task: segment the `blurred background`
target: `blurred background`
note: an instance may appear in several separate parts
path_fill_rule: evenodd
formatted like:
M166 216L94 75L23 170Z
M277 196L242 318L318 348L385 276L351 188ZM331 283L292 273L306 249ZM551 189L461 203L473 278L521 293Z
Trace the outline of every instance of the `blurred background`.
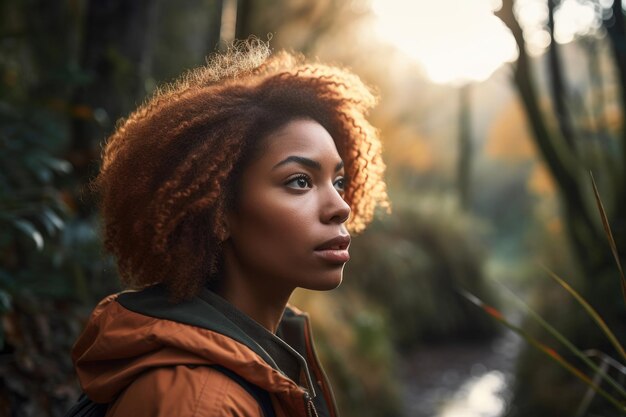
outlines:
M463 297L465 290L492 306L491 315L504 317L558 352L576 366L583 366L513 300L520 298L582 350L593 349L615 359L615 350L570 295L550 278L543 265L562 277L594 306L619 338L626 335L626 315L617 271L594 200L588 171L593 171L623 262L626 257L626 125L626 31L621 0L134 0L0 0L0 416L62 416L80 394L68 353L97 300L120 289L114 260L102 250L96 207L85 186L98 171L101 146L119 118L125 116L158 86L189 68L204 64L206 56L250 35L269 40L275 50L284 48L351 69L377 90L381 102L370 117L382 133L392 214L381 213L367 231L355 238L343 285L331 293L296 292L292 302L312 314L321 354L345 417L612 416L623 414L548 357ZM609 369L622 386L624 374Z

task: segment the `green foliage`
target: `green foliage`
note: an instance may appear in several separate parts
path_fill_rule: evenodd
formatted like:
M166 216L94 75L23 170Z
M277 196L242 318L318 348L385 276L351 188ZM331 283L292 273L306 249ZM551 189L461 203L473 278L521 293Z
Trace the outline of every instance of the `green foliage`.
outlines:
M495 13L512 32L520 54L513 66L513 81L522 100L534 141L558 190L564 228L572 258L567 266L563 261L548 263L552 270L583 283L578 287L585 302L596 307L615 334L625 334L626 313L621 299L617 295L619 284L610 270L614 258L620 264L626 256L615 249L614 242L626 242L625 214L626 210L625 188L626 132L624 121L626 116L626 73L624 41L624 16L621 0L595 7L599 30L593 35L584 35L565 47L554 40L554 19L548 19L549 45L545 62L533 62L527 53L526 42L527 37L514 11L515 0L505 0ZM520 357L515 387L516 408L511 409L510 416L535 415L565 416L573 414L583 387L572 383L564 372L538 359L536 351L527 349ZM606 352L613 351L615 343L609 343L601 332L589 327L567 300L556 298L547 302L550 292L542 286L537 289L537 309L545 321L559 328L573 344ZM563 52L575 48L583 52L576 60L576 65L587 65L589 79L574 84L571 77L575 72ZM601 220L606 233L608 221L615 225L614 236L609 235L613 253L604 245L601 227L593 207L594 195L601 211ZM607 213L602 209L594 183L594 194L585 174L592 168L606 197ZM615 412L604 403L593 406L589 414L610 415ZM540 64L549 75L546 86L536 80L535 64ZM550 1L546 3L550 17L557 10L559 2ZM577 274L563 274L559 271L574 266ZM530 322L524 326L533 336L537 332ZM541 235L533 237L539 247L545 246ZM626 287L622 272L621 293L626 297ZM551 107L542 105L545 99L550 99ZM563 246L554 251L563 254Z
M491 322L471 308L455 290L460 287L474 291L489 299L493 299L485 285L484 259L485 255L481 243L482 232L480 223L457 208L453 200L425 195L415 198L393 199L393 214L377 220L363 235L354 239L353 250L354 256L348 266L348 275L352 276L367 298L387 313L394 344L403 349L412 349L418 344L432 343L454 338L478 339L493 336L496 330Z
M603 352L608 344L621 360L626 359L626 353L618 338L598 312L583 296L561 277L548 269L548 275L568 293L583 309L587 317L569 316L564 323L561 315L556 317L548 317L555 309L540 305L545 315L539 314L512 291L507 291L516 305L527 313L529 322L520 327L507 318L504 314L467 291L460 291L469 301L481 308L492 317L522 337L533 349L521 356L518 365L518 373L523 382L516 382L517 402L508 409L508 416L549 414L554 415L569 415L573 413L578 416L586 415L596 393L607 401L594 404L593 413L626 413L626 390L623 384L626 368L619 361ZM623 301L626 301L625 285L626 281L610 224L593 177L590 172L593 190L604 229L617 267ZM596 332L587 332L585 340L575 340L582 333L573 331L572 327L585 327L590 318L594 323ZM552 338L559 347L562 353L542 341L536 335L540 329ZM547 356L556 367L541 367L536 370L536 363L540 363L542 358L536 357L539 352ZM558 306L559 313L572 308L567 299L562 302L551 304ZM581 387L572 385L572 376L587 386L587 392L583 397ZM604 336L601 348L588 342L598 340L598 332ZM611 374L609 366L618 368L618 378L614 378ZM599 356L603 362L597 365L590 356ZM545 302L547 291L543 288L541 300ZM569 337L559 330L561 326L567 334L574 335ZM600 282L607 282L606 276L601 278ZM583 351L578 345L588 348ZM534 382L527 387L528 381ZM570 381L565 377L569 373ZM546 396L547 391L552 395Z
M516 381L513 388L515 400L506 415L513 417L531 415L543 415L566 416L577 415L583 405L583 399L588 391L594 389L602 393L593 397L585 415L623 415L614 404L602 397L623 398L623 375L610 368L606 373L621 386L620 390L594 367L589 365L589 361L595 362L598 368L602 365L595 358L581 359L581 353L588 356L592 350L603 352L615 358L619 358L619 353L586 309L575 303L573 296L552 282L545 281L538 283L531 294L530 302L539 313L541 320L536 320L537 313L530 313L521 327L527 338L541 340L540 344L550 346L547 350L538 349L535 343L523 349L516 364ZM612 331L618 336L623 333L623 327L612 326ZM612 294L606 294L607 300L611 297L621 297L615 286ZM605 317L603 305L597 303L594 307ZM567 363L567 367L558 363L555 358ZM600 378L592 383L593 377ZM558 329L558 335L552 329ZM568 341L563 344L563 337ZM584 334L579 330L585 329Z
M66 149L63 116L28 101L0 95L0 316L0 355L6 358L0 366L0 385L5 388L0 395L1 404L10 404L15 415L23 415L26 409L33 410L31 415L45 415L54 410L64 410L75 397L77 389L68 352L80 329L84 313L80 304L94 301L93 291L100 294L104 287L111 288L114 282L109 275L102 282L93 282L103 278L102 269L111 262L101 254L99 238L92 218L79 218L76 208L78 204L72 195L71 181L72 165L61 156Z
M52 409L66 409L69 400L75 398L77 387L71 372L72 366L67 354L80 329L81 318L79 305L75 300L92 301L89 278L102 274L96 271L104 266L100 252L98 237L90 219L80 219L77 215L74 201L68 188L68 176L72 170L71 164L59 156L63 150L63 132L59 127L61 121L54 114L27 101L23 104L4 96L0 108L0 316L2 320L0 328L0 354L8 359L2 362L0 384L6 388L0 396L5 404L11 404L16 415L22 415L26 407L35 410L34 414L44 415ZM32 398L48 399L43 402L30 400ZM28 112L21 109L21 105L28 106Z
M56 188L54 183L58 174L65 174L71 172L71 166L68 162L53 156L51 150L45 146L49 133L45 131L48 126L37 118L32 109L29 115L25 112L18 112L8 102L3 102L0 111L0 223L2 230L0 237L0 252L4 255L2 261L5 291L17 285L13 277L24 265L20 265L29 252L44 252L44 238L54 238L63 230L69 209L63 200L61 191Z
M90 79L74 65L67 42L76 28L64 20L73 13L71 5L47 3L9 1L0 4L0 121L0 415L61 415L79 394L68 350L80 332L87 310L83 307L116 287L110 259L103 256L95 219L83 200L82 185L76 176L74 161L77 155L72 138L72 121L90 114L90 109L71 104L71 97L76 88ZM54 29L44 36L44 28Z

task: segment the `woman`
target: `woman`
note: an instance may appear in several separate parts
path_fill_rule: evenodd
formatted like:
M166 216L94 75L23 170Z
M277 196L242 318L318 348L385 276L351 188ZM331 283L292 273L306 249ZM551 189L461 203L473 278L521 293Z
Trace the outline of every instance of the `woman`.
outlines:
M349 229L360 232L372 218L375 206L387 204L378 134L364 118L375 98L356 76L337 68L308 63L284 52L269 58L269 48L261 42L246 42L164 88L121 123L105 145L102 169L92 185L100 196L106 248L115 255L123 282L130 290L100 301L73 350L73 358L84 393L94 402L108 404L107 416L338 416L330 388L315 354L307 315L286 304L295 287L329 291L341 283L344 264L348 261Z

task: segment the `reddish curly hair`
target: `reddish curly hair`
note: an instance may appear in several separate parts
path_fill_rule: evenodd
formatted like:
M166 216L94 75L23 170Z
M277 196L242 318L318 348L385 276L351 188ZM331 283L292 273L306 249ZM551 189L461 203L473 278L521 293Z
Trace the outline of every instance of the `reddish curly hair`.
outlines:
M380 140L377 131L365 118L376 99L358 77L345 70L316 63L306 63L303 58L284 52L270 56L269 46L260 41L248 41L234 45L227 53L213 56L205 66L188 72L175 82L160 89L118 126L105 144L101 169L90 188L99 195L105 248L116 256L122 282L129 288L140 288L157 283L164 284L175 299L191 297L217 272L220 260L219 237L223 232L223 217L231 204L236 204L237 178L250 159L255 157L265 136L295 118L311 118L324 126L331 135L345 164L346 180L345 199L353 211L347 228L358 233L371 221L377 206L388 207Z

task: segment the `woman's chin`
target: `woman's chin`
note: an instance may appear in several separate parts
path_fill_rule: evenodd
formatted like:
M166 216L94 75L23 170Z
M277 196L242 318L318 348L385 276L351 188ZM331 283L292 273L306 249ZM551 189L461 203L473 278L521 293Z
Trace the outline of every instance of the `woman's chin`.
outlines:
M327 291L332 290L340 286L343 276L343 272L340 273L322 277L309 285L303 286L302 287L310 290L319 291Z

